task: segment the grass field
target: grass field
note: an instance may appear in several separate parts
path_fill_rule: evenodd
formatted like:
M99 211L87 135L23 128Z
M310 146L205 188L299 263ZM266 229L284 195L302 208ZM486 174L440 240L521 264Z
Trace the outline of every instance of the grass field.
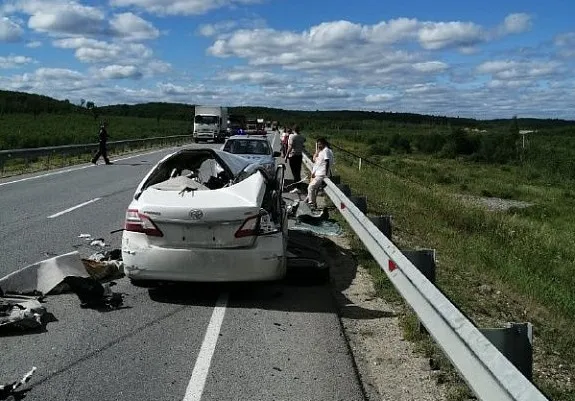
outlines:
M555 400L575 400L575 327L572 323L575 318L575 235L573 228L575 221L575 193L572 180L549 183L542 174L538 177L520 166L506 165L500 166L415 155L374 156L369 159L381 164L381 169L362 162L362 170L358 171L358 160L336 150L336 171L355 193L367 196L369 212L376 214L392 214L394 219L394 240L403 248L436 248L438 257L437 285L480 327L501 327L507 322L531 321L534 325L534 377L537 384ZM533 206L502 211L492 211L456 198L455 194L497 197L531 202ZM390 290L387 278L373 267L374 280L382 295L389 297ZM366 155L368 145L334 138L333 143ZM370 264L369 258L363 253L364 263Z
M120 117L115 116L103 117L96 119L88 114L74 113L76 114L40 114L35 117L30 114L6 114L0 117L0 149L28 148L97 142L97 136L100 120L105 120L109 122L109 129L110 141L126 139L141 138L184 134L191 131L191 122L182 120L167 120L152 118Z

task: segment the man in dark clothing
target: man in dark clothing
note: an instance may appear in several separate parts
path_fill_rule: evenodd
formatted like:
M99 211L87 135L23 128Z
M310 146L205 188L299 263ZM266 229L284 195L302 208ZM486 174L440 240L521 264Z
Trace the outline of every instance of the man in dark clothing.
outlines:
M99 147L97 152L92 159L92 164L96 164L101 155L104 159L106 165L114 164L108 159L107 152L107 142L108 138L107 127L107 122L103 122L100 127L98 135L99 143Z

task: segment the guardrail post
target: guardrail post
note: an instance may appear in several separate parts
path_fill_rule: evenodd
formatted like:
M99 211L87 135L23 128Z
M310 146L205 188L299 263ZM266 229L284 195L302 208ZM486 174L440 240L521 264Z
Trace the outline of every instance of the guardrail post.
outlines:
M354 204L363 214L367 214L367 198L364 196L349 196L349 198Z
M423 249L421 250L402 250L402 252L421 273L431 282L435 284L436 275L435 250L433 249ZM429 334L428 332L421 322L419 322L419 332L425 334Z
M382 216L368 216L369 220L390 240L392 240L392 215L384 215Z
M337 187L345 196L350 197L351 195L351 188L346 184L337 184Z
M484 328L480 330L485 337L514 365L527 379L532 380L533 360L533 350L532 345L533 329L531 323L528 322L524 323L508 323L506 328Z

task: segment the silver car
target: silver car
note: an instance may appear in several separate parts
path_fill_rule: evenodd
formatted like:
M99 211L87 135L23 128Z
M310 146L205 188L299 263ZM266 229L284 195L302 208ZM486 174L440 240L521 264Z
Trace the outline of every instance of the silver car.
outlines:
M274 177L276 170L276 163L275 158L280 156L280 152L274 152L266 137L243 135L236 135L228 138L222 149L223 151L237 155L249 160L250 163L256 163L263 166L269 177Z

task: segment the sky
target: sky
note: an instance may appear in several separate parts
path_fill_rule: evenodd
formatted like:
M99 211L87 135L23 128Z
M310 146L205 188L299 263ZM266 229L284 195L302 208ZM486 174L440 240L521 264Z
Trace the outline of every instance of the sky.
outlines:
M443 0L131 0L9 0L0 2L0 89L37 93L78 104L84 99L99 106L123 103L167 102L232 106L261 106L300 110L367 110L467 117L480 119L520 117L575 119L575 6L572 0L485 0L481 1Z

